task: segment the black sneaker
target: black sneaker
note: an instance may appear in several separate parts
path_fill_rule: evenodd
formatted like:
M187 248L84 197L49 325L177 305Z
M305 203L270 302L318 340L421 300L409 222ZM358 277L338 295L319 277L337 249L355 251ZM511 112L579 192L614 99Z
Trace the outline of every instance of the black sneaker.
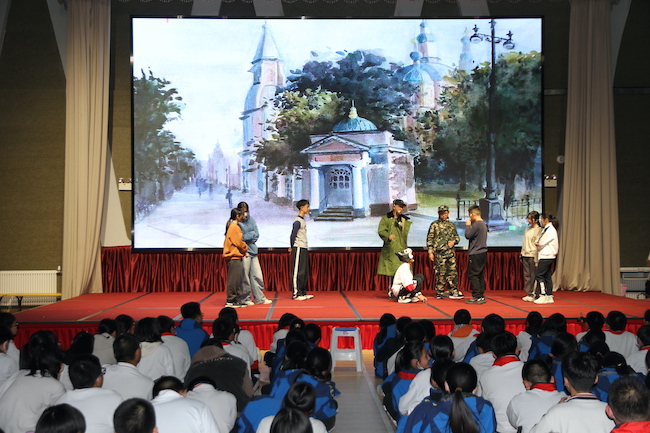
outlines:
M449 297L448 293L444 292L442 293L437 293L436 295L436 299L442 300L440 299L445 299L449 298Z
M484 297L476 298L473 297L465 301L467 305L468 304L482 304L486 303L486 299Z
M398 298L393 294L392 290L389 289L388 292L388 298L391 300L395 300Z

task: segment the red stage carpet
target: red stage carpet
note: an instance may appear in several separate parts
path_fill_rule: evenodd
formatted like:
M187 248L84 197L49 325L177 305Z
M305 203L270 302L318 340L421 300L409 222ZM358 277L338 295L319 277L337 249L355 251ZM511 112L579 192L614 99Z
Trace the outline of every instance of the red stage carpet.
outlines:
M416 319L433 319L438 334L447 333L451 330L453 314L460 308L467 308L475 320L474 325L478 328L482 318L491 313L497 313L506 319L508 330L516 334L524 328L524 320L529 311L537 310L545 317L557 312L561 313L569 319L569 332L576 333L582 331L582 326L575 321L579 316L595 310L606 314L615 309L623 312L629 317L628 330L635 332L641 324L644 311L650 307L650 300L636 300L594 292L556 292L554 304L537 305L521 301L521 291L501 291L487 292L488 303L481 305L468 305L462 300L432 300L427 303L401 304L388 300L384 292L317 292L314 299L300 302L291 300L290 292L268 292L273 304L247 307L238 310L241 327L254 333L260 349L268 349L278 320L283 313L290 312L306 321L319 323L323 330L323 346L328 347L331 328L339 325L360 327L364 349L372 349L372 341L378 329L378 321L382 314L389 312L397 317L406 315ZM51 329L57 331L65 349L76 332L83 330L96 332L98 322L104 318L114 318L120 314L127 314L136 319L166 315L180 321L179 309L182 304L192 301L200 302L205 318L204 328L209 331L213 320L225 303L225 293L191 292L174 292L170 293L119 293L89 294L15 314L21 327L15 343L24 344L31 333L38 329Z

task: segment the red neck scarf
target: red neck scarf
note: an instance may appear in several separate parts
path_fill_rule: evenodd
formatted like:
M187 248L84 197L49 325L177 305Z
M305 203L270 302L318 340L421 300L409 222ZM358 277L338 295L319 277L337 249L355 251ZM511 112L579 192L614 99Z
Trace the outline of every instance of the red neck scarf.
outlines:
M407 371L399 371L397 374L397 375L400 379L413 380L417 374L417 373L418 372L414 373Z
M495 366L503 366L512 362L520 361L519 360L519 358L515 355L506 355L496 359L493 364Z
M543 391L547 391L549 392L556 391L557 389L555 384L553 383L536 383L531 387L531 391L533 389L539 389Z

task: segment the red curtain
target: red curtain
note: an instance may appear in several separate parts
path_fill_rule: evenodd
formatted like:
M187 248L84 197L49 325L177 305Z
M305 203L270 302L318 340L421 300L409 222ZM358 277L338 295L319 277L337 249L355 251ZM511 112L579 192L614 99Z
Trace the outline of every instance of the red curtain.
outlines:
M190 252L134 253L130 246L102 248L103 288L105 293L129 292L167 292L226 291L226 264L219 253ZM388 286L388 277L375 275L380 252L376 250L357 251L310 251L310 278L309 291L359 291L386 290ZM523 281L522 268L519 261L519 251L490 251L485 272L487 290L512 290L521 288ZM265 279L266 291L290 291L291 260L288 251L261 252L259 258ZM422 273L425 278L425 290L434 290L436 275L425 251L415 252L415 273ZM466 277L467 261L467 251L458 251L457 255L460 289L469 292L469 284Z

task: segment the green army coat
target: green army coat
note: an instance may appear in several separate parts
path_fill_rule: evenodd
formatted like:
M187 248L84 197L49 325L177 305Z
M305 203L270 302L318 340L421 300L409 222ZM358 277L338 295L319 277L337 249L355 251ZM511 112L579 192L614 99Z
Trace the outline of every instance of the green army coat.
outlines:
M412 223L404 216L400 217L401 225L396 221L392 211L386 215L382 217L378 227L378 233L383 242L382 249L378 266L377 274L380 275L394 276L397 269L402 263L396 255L396 253L408 248L407 242L409 230ZM390 242L389 235L395 235L395 238Z

